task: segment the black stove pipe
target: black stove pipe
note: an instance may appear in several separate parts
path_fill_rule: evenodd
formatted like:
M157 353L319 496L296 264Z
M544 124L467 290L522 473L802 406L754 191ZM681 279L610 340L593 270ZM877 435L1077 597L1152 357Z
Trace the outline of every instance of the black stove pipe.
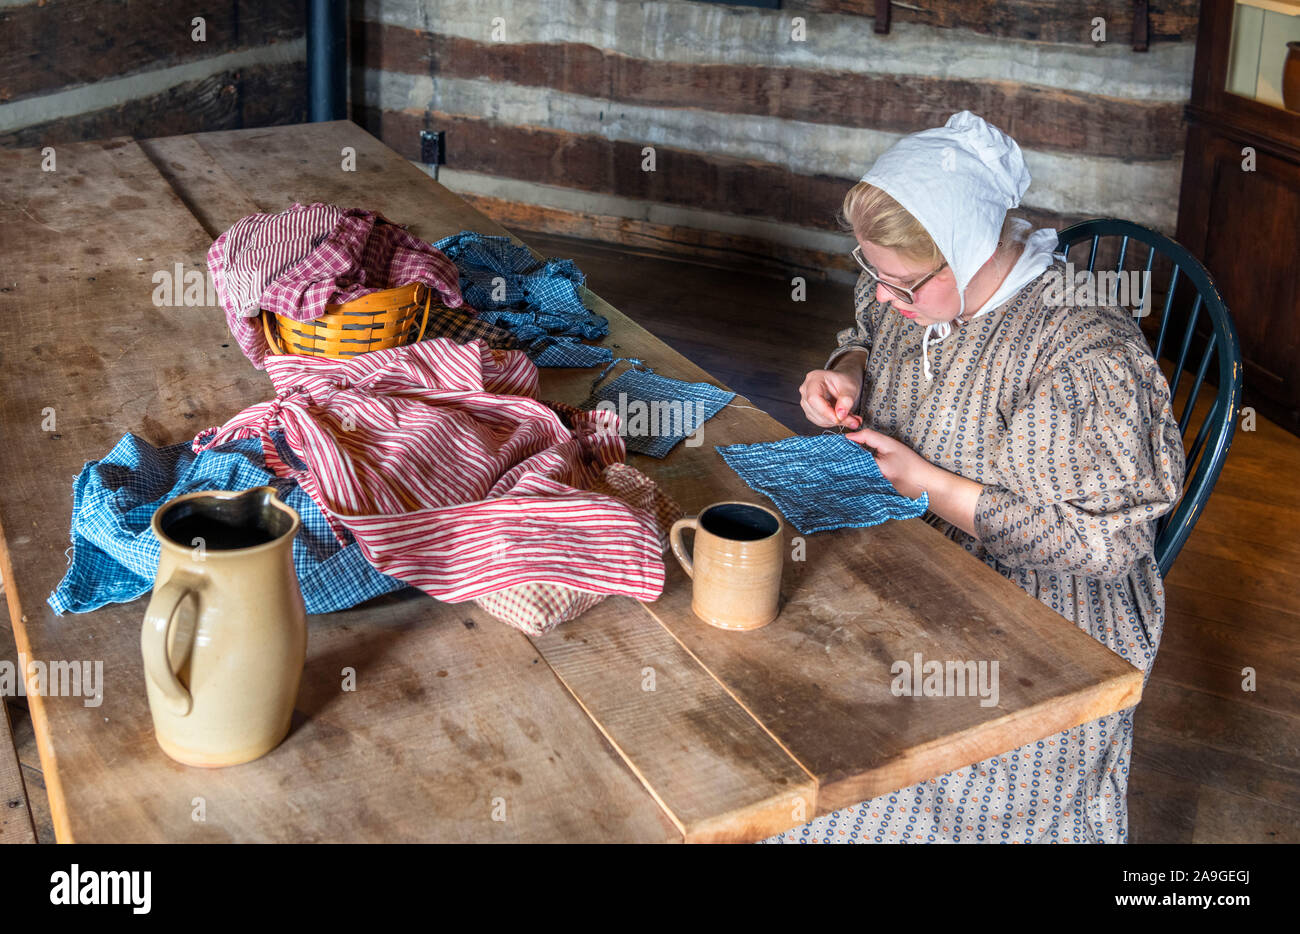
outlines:
M347 115L347 0L308 0L307 23L308 121L315 122L345 119Z

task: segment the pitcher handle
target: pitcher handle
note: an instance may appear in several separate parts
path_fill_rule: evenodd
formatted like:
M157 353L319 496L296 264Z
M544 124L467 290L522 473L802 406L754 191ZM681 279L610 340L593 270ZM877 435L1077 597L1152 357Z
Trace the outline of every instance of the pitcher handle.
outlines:
M693 559L686 551L683 540L683 531L689 528L698 532L698 516L680 519L673 523L670 532L670 544L674 554L689 577L693 580Z
M171 710L177 716L186 717L192 709L192 697L173 671L167 649L169 631L182 602L191 595L197 600L197 591L191 582L178 575L155 591L146 610L142 631L142 653L146 676L162 694Z

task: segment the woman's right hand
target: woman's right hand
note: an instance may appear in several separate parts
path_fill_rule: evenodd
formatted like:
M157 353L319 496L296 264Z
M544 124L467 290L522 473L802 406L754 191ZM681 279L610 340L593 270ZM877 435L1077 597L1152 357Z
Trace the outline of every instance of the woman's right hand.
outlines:
M848 373L838 369L812 371L807 374L800 388L802 408L807 418L815 425L825 428L843 425L852 429L861 427L861 418L850 413L862 388L863 371L860 364Z

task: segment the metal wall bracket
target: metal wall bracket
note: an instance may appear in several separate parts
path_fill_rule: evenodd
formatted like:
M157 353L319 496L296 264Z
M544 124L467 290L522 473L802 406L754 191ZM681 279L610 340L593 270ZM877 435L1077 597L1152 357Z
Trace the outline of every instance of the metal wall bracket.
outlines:
M427 165L432 165L434 169L434 178L437 178L438 167L446 163L445 142L445 131L439 131L421 130L420 135L420 161Z
M1146 52L1148 48L1150 33L1148 0L1135 0L1132 34L1132 51Z

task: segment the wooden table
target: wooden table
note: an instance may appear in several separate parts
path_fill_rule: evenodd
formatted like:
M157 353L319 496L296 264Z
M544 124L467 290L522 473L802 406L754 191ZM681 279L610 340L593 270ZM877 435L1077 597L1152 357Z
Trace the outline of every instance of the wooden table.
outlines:
M34 843L36 839L24 783L13 740L7 705L0 698L0 844L15 843Z
M30 703L57 836L62 841L752 841L846 805L923 780L1137 703L1143 682L1137 670L918 519L807 537L806 560L787 562L781 618L754 634L717 631L691 615L689 582L672 562L664 595L651 605L616 597L543 638L530 639L469 605L444 605L413 590L309 621L308 657L292 733L272 754L245 766L211 771L180 766L161 753L153 738L138 646L144 601L56 618L44 602L66 569L71 483L84 462L102 457L128 431L159 445L180 442L271 395L270 381L239 354L218 307L155 307L152 276L158 270L202 270L210 241L242 215L318 200L377 209L430 241L466 228L498 234L504 231L360 128L338 122L135 141L116 139L57 147L55 172L43 172L39 150L0 151L0 247L2 254L0 371L3 567L19 650L32 660L103 660L106 696L98 708L77 697L31 697ZM654 477L689 512L725 498L759 499L722 462L713 445L778 439L790 433L757 409L732 406L706 424L704 445L631 462ZM998 660L1001 703L986 709L977 698L894 697L890 665L918 652L927 660ZM591 307L611 320L609 343L671 377L707 381L705 373L589 292ZM594 370L546 370L543 395L575 404L586 396ZM344 668L357 670L357 690L342 690ZM356 171L343 171L344 146L356 149Z

